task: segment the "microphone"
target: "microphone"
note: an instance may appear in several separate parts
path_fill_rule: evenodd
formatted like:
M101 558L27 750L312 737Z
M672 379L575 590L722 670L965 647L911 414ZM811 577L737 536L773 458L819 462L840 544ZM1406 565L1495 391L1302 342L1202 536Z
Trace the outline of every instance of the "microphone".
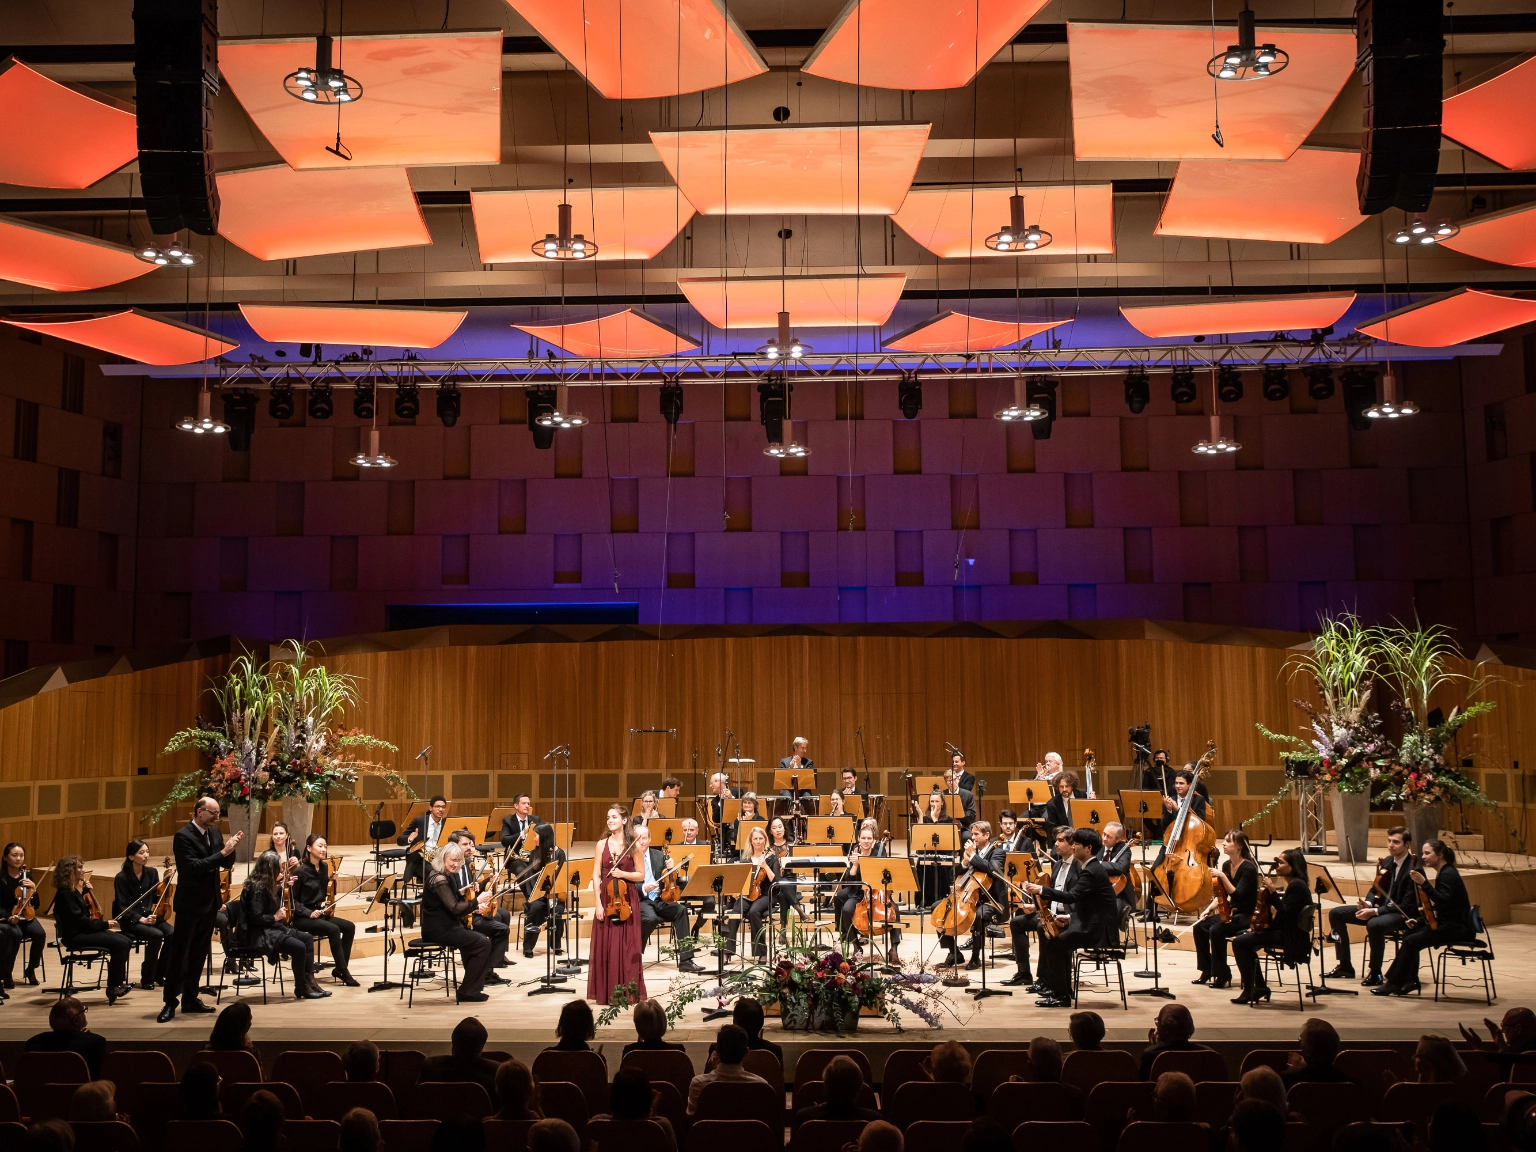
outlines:
M564 749L565 745L558 745L550 750L541 758L545 760L549 760Z
M430 744L414 757L415 760L421 760L427 756L432 751L434 746Z

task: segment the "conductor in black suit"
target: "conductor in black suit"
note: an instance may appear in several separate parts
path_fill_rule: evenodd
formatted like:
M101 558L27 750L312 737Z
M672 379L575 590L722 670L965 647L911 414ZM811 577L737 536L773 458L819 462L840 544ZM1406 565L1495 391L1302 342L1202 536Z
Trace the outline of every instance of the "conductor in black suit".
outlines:
M808 739L798 736L793 739L791 755L781 758L779 766L780 771L798 773L800 787L797 794L803 802L815 796L815 774L814 761L808 754ZM794 797L791 790L787 788L780 791L780 797L791 801Z
M1108 946L1118 938L1119 913L1115 894L1108 874L1097 857L1103 846L1099 834L1089 827L1072 831L1069 841L1069 851L1076 866L1065 891L1030 883L1022 886L1030 894L1043 893L1050 900L1068 906L1071 916L1056 916L1056 922L1062 928L1056 937L1046 937L1042 942L1038 976L1049 991L1036 1004L1040 1007L1071 1007L1071 953L1079 948Z
M164 1005L156 1020L164 1024L173 1020L179 999L182 1010L189 1013L211 1013L216 1010L198 999L203 966L207 958L220 902L220 872L244 835L238 831L226 842L219 829L220 804L211 797L200 797L195 804L191 821L175 833L173 846L178 875L173 907L176 917L176 929L169 941L169 955L163 995Z

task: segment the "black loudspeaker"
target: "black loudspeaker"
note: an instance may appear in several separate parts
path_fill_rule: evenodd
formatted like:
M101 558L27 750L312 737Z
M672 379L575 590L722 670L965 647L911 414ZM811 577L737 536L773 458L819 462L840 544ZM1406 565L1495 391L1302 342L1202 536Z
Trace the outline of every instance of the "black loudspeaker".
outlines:
M1442 21L1440 0L1356 0L1357 69L1362 74L1364 102L1362 148L1357 177L1357 193L1360 212L1372 216L1394 206L1410 213L1429 209L1439 162L1442 115Z
M151 230L158 235L171 235L184 227L203 235L215 235L218 229L219 203L211 157L214 98L219 90L217 0L135 0L133 12L135 45L134 66L139 167Z

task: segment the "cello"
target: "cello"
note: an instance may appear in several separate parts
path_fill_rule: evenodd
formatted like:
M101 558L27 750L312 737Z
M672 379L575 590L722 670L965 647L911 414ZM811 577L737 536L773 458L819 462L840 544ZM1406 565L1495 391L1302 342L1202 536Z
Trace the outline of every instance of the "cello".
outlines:
M1210 903L1214 883L1207 862L1216 842L1215 830L1192 810L1197 786L1216 756L1216 743L1210 739L1207 751L1196 764L1195 775L1181 801L1165 840L1165 856L1159 868L1161 885L1168 900L1180 911L1197 913Z
M950 894L943 897L934 907L930 917L930 923L935 932L943 935L956 936L970 929L974 922L979 904L985 891L978 873L969 870L970 857L974 854L974 845L967 845L965 864L968 870L967 875Z
M898 923L899 917L895 908L886 903L883 892L872 884L867 890L870 894L858 903L853 914L853 925L858 932L867 937L887 932ZM888 857L893 834L888 829L883 835L881 841ZM860 871L862 879L863 868L861 863Z

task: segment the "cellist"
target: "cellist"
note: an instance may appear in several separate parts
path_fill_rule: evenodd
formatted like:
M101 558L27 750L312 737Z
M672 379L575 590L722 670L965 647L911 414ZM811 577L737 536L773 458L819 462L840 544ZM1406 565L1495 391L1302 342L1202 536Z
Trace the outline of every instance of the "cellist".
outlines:
M1238 827L1228 832L1220 847L1225 858L1220 868L1210 870L1214 882L1225 896L1226 918L1221 913L1223 901L1215 895L1193 928L1199 975L1192 983L1219 989L1231 987L1231 973L1227 960L1227 945L1229 940L1247 931L1256 904L1258 889L1258 869L1246 834Z
M870 891L879 891L880 877L878 869L871 867L867 876L861 868L861 860L889 858L889 846L878 841L876 823L871 818L861 822L857 843L850 855L847 868L835 897L836 921L840 940L855 940L855 949L860 947L858 940L859 934L854 925L854 915L859 904L870 897ZM894 964L900 963L897 951L900 939L900 928L892 924L888 930L890 934L889 960Z
M984 820L977 820L970 825L971 839L966 847L961 872L955 883L954 891L959 891L973 876L982 889L971 928L971 958L964 966L969 970L981 969L981 955L989 925L1006 914L1007 903L1004 879L1005 859L1002 843L991 843L991 824ZM958 967L963 960L954 935L940 934L938 943L947 950L947 957L940 966Z

